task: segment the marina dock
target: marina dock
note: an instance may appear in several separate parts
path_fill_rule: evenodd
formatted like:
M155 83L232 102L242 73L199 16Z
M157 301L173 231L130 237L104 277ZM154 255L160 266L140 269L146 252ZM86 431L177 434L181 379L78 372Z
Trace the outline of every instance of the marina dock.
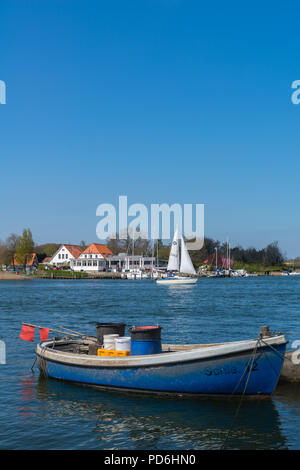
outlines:
M300 350L298 349L299 350L288 351L286 352L284 361L280 376L280 382L296 383L300 383Z

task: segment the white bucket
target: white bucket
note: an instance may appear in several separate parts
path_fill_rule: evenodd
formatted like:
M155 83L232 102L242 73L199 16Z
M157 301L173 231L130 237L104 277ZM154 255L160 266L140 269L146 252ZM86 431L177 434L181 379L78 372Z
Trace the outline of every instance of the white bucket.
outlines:
M130 346L131 338L129 337L120 337L115 339L115 346L117 351L130 351Z
M104 335L103 338L103 345L104 349L111 350L115 350L115 340L120 336L117 334L113 334L109 335Z

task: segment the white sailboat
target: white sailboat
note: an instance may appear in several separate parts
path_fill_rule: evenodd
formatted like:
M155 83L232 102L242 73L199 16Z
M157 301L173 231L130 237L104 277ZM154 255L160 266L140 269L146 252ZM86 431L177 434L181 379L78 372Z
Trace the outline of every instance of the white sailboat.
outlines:
M180 267L179 264L179 254L178 233L178 229L176 228L173 240L169 257L168 265L167 270L173 273L173 271L182 273L195 275L196 273L184 241L183 237L181 235L181 254ZM177 275L170 275L169 277L162 279L157 279L155 283L163 285L188 284L195 284L199 278L195 277L185 277Z

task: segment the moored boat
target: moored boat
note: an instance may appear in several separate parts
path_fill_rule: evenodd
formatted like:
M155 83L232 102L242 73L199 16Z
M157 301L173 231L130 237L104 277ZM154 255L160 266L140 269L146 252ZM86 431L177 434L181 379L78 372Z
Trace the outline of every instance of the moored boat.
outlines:
M170 274L166 277L161 279L157 279L156 283L160 285L167 285L190 284L194 284L199 280L195 277L196 273L195 269L193 265L184 241L183 237L181 235L181 261L179 267L179 256L178 233L178 229L176 228L173 239L169 257L167 270ZM179 272L183 274L187 274L190 275L186 277L176 273Z
M53 339L42 342L36 347L37 363L42 373L52 378L100 388L152 393L174 394L209 395L270 395L276 386L281 370L287 341L283 335L269 337L261 336L257 339L215 344L163 345L161 353L153 354L119 357L89 355L89 346L93 340L87 339Z

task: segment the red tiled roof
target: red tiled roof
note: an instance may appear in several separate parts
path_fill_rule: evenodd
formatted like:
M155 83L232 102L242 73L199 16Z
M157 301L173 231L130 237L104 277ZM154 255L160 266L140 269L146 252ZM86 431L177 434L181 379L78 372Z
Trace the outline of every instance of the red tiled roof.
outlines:
M36 253L33 253L28 256L26 266L32 266L34 262L36 259ZM17 265L23 265L24 263L24 258L20 257L17 257L19 256L15 254L14 257L14 264Z
M80 246L76 245L65 245L67 244L63 245L71 254L74 258L78 258L79 256L82 252L82 248Z
M101 254L102 256L106 255L110 256L113 254L109 248L105 245L101 244L92 243L82 252L85 254Z
M51 257L46 257L41 261L44 263L46 263L50 261L51 259Z

